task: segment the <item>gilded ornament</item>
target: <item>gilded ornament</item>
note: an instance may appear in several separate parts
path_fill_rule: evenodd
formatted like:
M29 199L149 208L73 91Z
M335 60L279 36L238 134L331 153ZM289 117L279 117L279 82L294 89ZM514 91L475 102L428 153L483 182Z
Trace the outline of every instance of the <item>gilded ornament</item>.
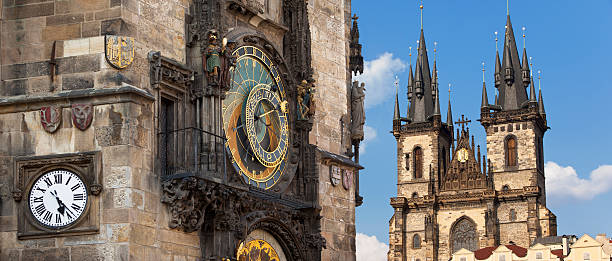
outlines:
M115 68L120 69L124 69L132 63L134 59L134 51L135 49L134 38L125 36L105 35L105 54L107 62Z

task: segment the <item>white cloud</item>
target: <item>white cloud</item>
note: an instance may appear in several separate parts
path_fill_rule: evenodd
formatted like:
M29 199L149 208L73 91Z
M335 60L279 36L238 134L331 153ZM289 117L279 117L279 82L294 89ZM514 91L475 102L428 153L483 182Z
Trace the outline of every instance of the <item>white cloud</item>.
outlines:
M385 52L373 61L365 61L364 66L364 73L358 76L354 77L354 79L361 82L365 82L366 93L365 104L366 109L371 108L393 97L395 93L395 89L394 85L395 75L405 70L407 65L399 58L394 58L392 53Z
M356 238L356 261L387 261L388 245L384 243L379 241L375 236L369 236L365 234L361 233L357 233Z
M547 194L556 198L575 198L583 200L589 200L600 194L606 193L612 189L612 165L602 165L591 172L589 177L586 179L579 177L574 168L570 166L563 167L554 162L550 161L545 164L546 182L546 186Z
M377 130L367 125L364 125L364 139L361 143L359 149L360 156L366 153L366 148L369 143L373 141L377 138Z

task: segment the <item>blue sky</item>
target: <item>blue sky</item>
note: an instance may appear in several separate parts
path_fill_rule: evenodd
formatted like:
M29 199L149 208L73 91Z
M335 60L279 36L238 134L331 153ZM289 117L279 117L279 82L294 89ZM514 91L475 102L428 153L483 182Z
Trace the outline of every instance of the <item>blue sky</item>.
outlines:
M509 6L516 37L521 38L521 27L526 26L526 42L528 55L533 57L535 72L542 70L542 89L550 130L546 133L544 141L547 180L555 183L548 186L548 206L557 216L559 234L583 234L612 233L612 206L612 137L608 134L612 128L612 81L610 77L612 56L612 0L573 1L567 0L543 1L511 0ZM368 94L366 101L367 142L360 163L367 168L360 175L361 193L365 198L363 205L357 209L357 232L376 237L384 243L388 243L388 221L393 212L388 199L396 195L396 141L389 132L392 126L394 88L392 83L396 74L400 80L400 105L403 117L406 112L406 84L410 45L415 51L420 29L419 2L415 0L357 1L352 2L352 10L359 16L360 38L368 72L363 76ZM472 0L468 1L424 1L424 24L425 36L431 63L433 59L434 42L438 42L437 63L439 71L442 112L445 120L449 93L443 91L451 82L453 117L455 121L462 113L472 120L471 129L478 143L484 148L484 130L478 123L482 83L481 62L486 62L486 80L490 98L494 97L492 65L495 57L494 31L499 31L502 38L506 19L506 0ZM522 49L522 38L517 41Z

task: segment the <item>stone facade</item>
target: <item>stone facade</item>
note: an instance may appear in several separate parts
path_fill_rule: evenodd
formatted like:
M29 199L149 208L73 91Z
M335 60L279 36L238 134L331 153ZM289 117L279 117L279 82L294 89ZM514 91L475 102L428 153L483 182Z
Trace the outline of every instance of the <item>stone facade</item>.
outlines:
M486 131L486 149L475 146L474 137L470 136L469 121L462 116L460 121L453 122L450 104L446 122L442 121L437 80L436 62L430 74L424 34L421 30L414 76L411 64L409 72L408 92L409 106L407 117L402 117L396 100L392 132L397 141L397 196L389 200L395 212L389 223L389 245L388 260L401 261L448 260L461 249L474 250L502 245L514 245L527 248L539 237L556 236L556 217L546 206L543 158L543 136L548 128L542 100L536 97L534 87L529 84L529 64L520 65L509 17L505 45L503 72L497 55L496 84L501 93L495 104L488 104L487 92L484 83L480 122ZM531 92L528 99L524 89L530 86ZM511 72L518 72L522 78L517 77Z
M163 180L159 154L160 113L161 99L171 94L186 105L183 116L195 115L195 99L213 107L212 112L201 117L201 128L222 135L215 113L221 111L214 104L221 96L193 96L192 87L203 87L201 49L205 47L202 28L219 30L222 35L243 44L259 45L278 63L283 79L289 87L290 103L295 109L295 87L300 80L314 80L317 112L310 122L291 122L295 140L299 143L298 169L294 180L287 181L283 191L273 191L272 198L284 198L276 201L252 199L259 208L284 209L304 222L299 239L301 253L297 253L279 232L269 231L287 256L287 260L355 260L355 210L358 193L358 170L362 168L346 155L353 148L343 137L350 137L350 130L341 123L350 113L351 73L348 69L351 13L351 0L282 1L180 0L95 0L35 1L1 0L0 8L0 260L201 260L218 260L235 255L236 244L230 247L211 245L201 223L194 231L182 226L170 226L178 220L168 195L170 184ZM26 200L15 201L16 160L20 157L33 158L51 156L78 155L87 152L99 152L101 160L100 185L100 195L90 195L98 200L98 219L97 230L68 235L59 233L35 238L22 238L18 226L19 210L27 205ZM132 37L134 44L133 62L125 69L116 69L105 60L105 34ZM84 131L77 129L72 120L74 104L92 104L94 121ZM62 112L57 132L49 133L41 126L40 111L44 106L58 106ZM332 164L354 174L349 186L331 185L329 169ZM239 195L254 193L237 178L230 178L228 182L216 185L219 190L229 187ZM253 222L240 232L266 231L266 224ZM295 201L308 207L307 211L296 213ZM159 60L152 58L151 52L159 52ZM190 190L196 196L204 190ZM151 62L161 60L158 68ZM203 27L193 31L195 25Z

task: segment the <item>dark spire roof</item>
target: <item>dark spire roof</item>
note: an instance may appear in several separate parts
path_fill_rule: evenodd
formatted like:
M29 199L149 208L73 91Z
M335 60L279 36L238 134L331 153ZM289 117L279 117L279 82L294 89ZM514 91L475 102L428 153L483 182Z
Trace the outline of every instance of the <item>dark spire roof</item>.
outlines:
M446 120L447 125L452 127L453 125L452 115L451 102L450 97L449 95L448 107L447 118L447 122ZM451 134L452 136L452 132L451 130Z
M483 81L482 95L481 108L488 108L489 106L487 92L486 87L486 83Z
M504 55L502 63L504 66L500 76L506 82L502 82L499 87L499 95L497 105L500 105L502 110L505 111L513 110L521 108L521 105L528 100L526 91L522 81L519 80L522 79L520 61L518 51L515 40L513 29L509 14L507 20L504 45Z
M413 87L413 96L411 101L410 110L408 117L414 122L423 122L427 121L429 117L433 115L435 108L432 85L432 79L428 59L425 39L423 30L421 30L416 64Z
M409 71L409 75L407 89L407 95L408 99L407 108L408 119L410 120L409 115L410 117L411 105L414 94L414 89L412 68L412 64L410 64Z
M398 94L396 91L395 104L394 111L394 115L393 120L399 120L400 118L400 112L398 98Z
M496 55L495 70L495 87L498 88L501 84L501 65L498 51L496 51Z
M526 52L526 48L525 47L523 51L522 64L522 79L525 87L529 84L531 83L530 75L530 71L528 57Z
M545 115L546 114L545 110L542 96L542 92L540 88L539 93L539 99L538 103L539 107L538 105L539 112L541 115Z
M440 108L439 97L439 93L436 87L435 95L436 99L435 97L435 108L433 116L434 115L441 115Z

